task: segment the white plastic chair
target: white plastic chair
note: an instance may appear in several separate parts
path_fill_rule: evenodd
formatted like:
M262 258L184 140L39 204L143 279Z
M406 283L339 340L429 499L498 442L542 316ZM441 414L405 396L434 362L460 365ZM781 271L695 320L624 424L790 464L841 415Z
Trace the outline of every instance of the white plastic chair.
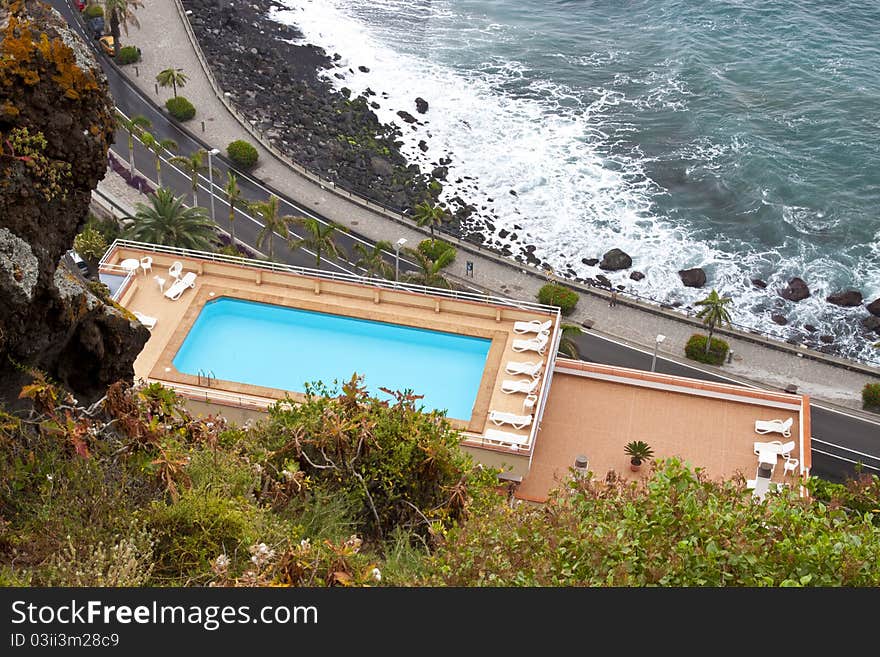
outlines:
M785 460L783 474L786 475L790 473L794 474L800 464L798 459L789 458Z
M548 332L552 326L552 320L548 320L542 323L540 320L532 320L530 321L518 321L514 323L514 332L518 334L535 333L541 333Z
M779 419L769 420L755 420L755 431L760 434L764 434L776 432L781 434L785 437L790 437L791 434L790 429L793 423L793 418L790 417L784 421Z
M161 293L164 293L164 286L166 281L167 280L157 275L153 277L156 281Z
M151 271L151 267L153 259L149 256L145 256L140 259L140 266L146 276L147 271Z
M509 394L518 393L532 394L537 390L540 380L541 379L532 379L526 381L508 380L504 380L502 384L502 392Z
M517 339L513 340L512 347L513 351L517 352L528 351L534 351L542 355L546 347L550 337L545 333L539 333L535 338L527 339Z
M174 279L178 279L182 271L183 266L181 262L175 260L169 268L168 272L170 277Z
M509 424L518 429L522 429L531 424L532 420L532 415L518 415L513 413L490 410L489 415L490 421L499 426L505 424Z
M530 362L508 361L506 365L505 372L512 375L525 375L537 378L540 374L543 363L539 361L537 362Z
M537 395L533 394L528 394L525 398L523 402L523 410L524 412L533 410L538 399Z

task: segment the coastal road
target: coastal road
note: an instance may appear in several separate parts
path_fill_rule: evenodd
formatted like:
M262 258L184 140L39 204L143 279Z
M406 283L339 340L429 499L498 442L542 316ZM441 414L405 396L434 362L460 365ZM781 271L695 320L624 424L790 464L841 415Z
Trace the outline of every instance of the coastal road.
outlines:
M855 463L864 463L866 472L880 473L880 424L812 402L811 407L813 442L813 475L839 482L852 474ZM125 79L98 49L83 29L78 13L65 0L50 0L52 4L94 49L109 82L110 90L118 108L127 116L146 116L152 124L150 132L160 139L170 138L177 142L181 155L206 146L167 118L166 114ZM646 370L650 369L652 353L587 330L577 341L585 360ZM713 373L665 359L659 356L656 368L658 372L727 383L742 384ZM214 156L213 160L213 180L222 187L215 189L215 215L221 228L228 230L228 206L223 198L222 188L229 165L222 157ZM284 240L276 235L275 252L278 260L292 265L314 267L314 256L303 250L291 251ZM190 199L192 189L189 176L169 164L162 164L163 184ZM262 224L236 209L236 238L253 247ZM236 172L244 197L253 200L265 200L274 190L247 175ZM155 156L135 140L135 167L146 177L155 176ZM280 200L281 215L310 216L326 222L325 218L276 193ZM128 161L128 133L121 129L117 133L115 150L121 161ZM361 273L349 262L322 262L322 270ZM347 254L351 254L355 243L370 244L355 234L340 235L340 241ZM202 176L199 192L199 203L208 207L209 181ZM411 269L412 264L401 258L401 272ZM387 260L393 264L394 252L387 252ZM396 237L392 234L388 239L393 242Z

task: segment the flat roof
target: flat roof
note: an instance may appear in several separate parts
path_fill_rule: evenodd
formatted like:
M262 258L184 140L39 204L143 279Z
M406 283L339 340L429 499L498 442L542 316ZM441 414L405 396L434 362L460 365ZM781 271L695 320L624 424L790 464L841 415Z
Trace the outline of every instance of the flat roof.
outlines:
M518 454L530 453L549 385L548 371L552 371L559 331L559 315L557 309L540 305L425 288L350 276L335 276L318 271L117 240L102 260L101 271L119 273L123 260L152 257L151 270L137 269L116 297L123 307L156 320L149 340L134 363L135 376L146 381L158 381L191 398L223 404L259 409L287 395L296 400L303 391L274 389L234 381L212 380L179 372L172 361L206 302L227 297L490 339L491 344L472 414L469 418L451 418L452 423L463 432L465 443L485 449ZM524 409L525 393L504 393L505 379L529 383L530 377L510 375L504 371L509 361L540 363L542 374L535 389L533 407ZM551 320L551 332L542 355L534 351L518 352L513 349L515 341L535 336L514 333L515 321ZM173 281L168 268L177 260L183 265L183 271L196 273L195 288L186 290L176 302L164 297L157 279L162 277L166 291ZM490 411L519 415L533 415L533 422L522 428L492 423Z
M785 474L781 456L770 481L798 486L798 475L808 474L810 466L809 400L807 396L777 393L564 359L556 360L552 391L548 398L528 473L517 490L517 495L523 499L541 501L568 476L577 455L588 457L590 471L600 478L612 470L625 478L644 478L650 475L650 463L643 463L640 472L632 472L624 447L630 441L643 440L653 448L655 457L663 458L676 456L696 467L702 467L711 479L730 478L740 474L747 480L755 478L758 465L753 443L777 440L796 443L790 457L800 461L794 474ZM790 438L777 433L761 435L755 432L755 420L786 419L793 418Z

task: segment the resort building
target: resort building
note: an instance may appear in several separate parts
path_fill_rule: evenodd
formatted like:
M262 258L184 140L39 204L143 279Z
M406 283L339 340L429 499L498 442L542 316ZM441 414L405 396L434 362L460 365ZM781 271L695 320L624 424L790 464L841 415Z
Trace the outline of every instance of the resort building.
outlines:
M649 443L657 457L678 456L715 478L743 475L760 496L775 484L796 484L810 469L810 422L808 397L719 384L555 357L562 327L558 308L530 302L405 284L209 253L117 240L100 261L100 275L116 300L150 329L152 335L134 364L136 379L164 384L185 398L194 412L219 413L236 422L255 416L279 399L301 399L307 382L342 383L361 373L370 392L382 396L381 388L418 393L426 409L442 409L462 435L462 447L481 463L506 469L503 477L517 483L516 496L539 502L586 457L590 471L601 474L613 469L623 476L646 476L648 468L633 472L623 446L638 439Z

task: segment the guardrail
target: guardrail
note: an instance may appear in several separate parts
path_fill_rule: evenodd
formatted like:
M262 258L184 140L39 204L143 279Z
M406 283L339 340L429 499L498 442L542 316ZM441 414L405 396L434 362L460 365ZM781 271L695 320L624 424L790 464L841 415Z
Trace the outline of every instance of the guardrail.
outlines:
M365 284L381 288L460 300L486 303L524 310L529 310L552 314L558 318L559 308L553 306L527 301L469 292L431 287L362 276L342 272L338 273L263 260L255 260L237 256L146 243L123 239L117 239L110 246L100 261L99 266L108 266L110 255L117 249L124 248L235 265L282 273L289 273L331 281Z

